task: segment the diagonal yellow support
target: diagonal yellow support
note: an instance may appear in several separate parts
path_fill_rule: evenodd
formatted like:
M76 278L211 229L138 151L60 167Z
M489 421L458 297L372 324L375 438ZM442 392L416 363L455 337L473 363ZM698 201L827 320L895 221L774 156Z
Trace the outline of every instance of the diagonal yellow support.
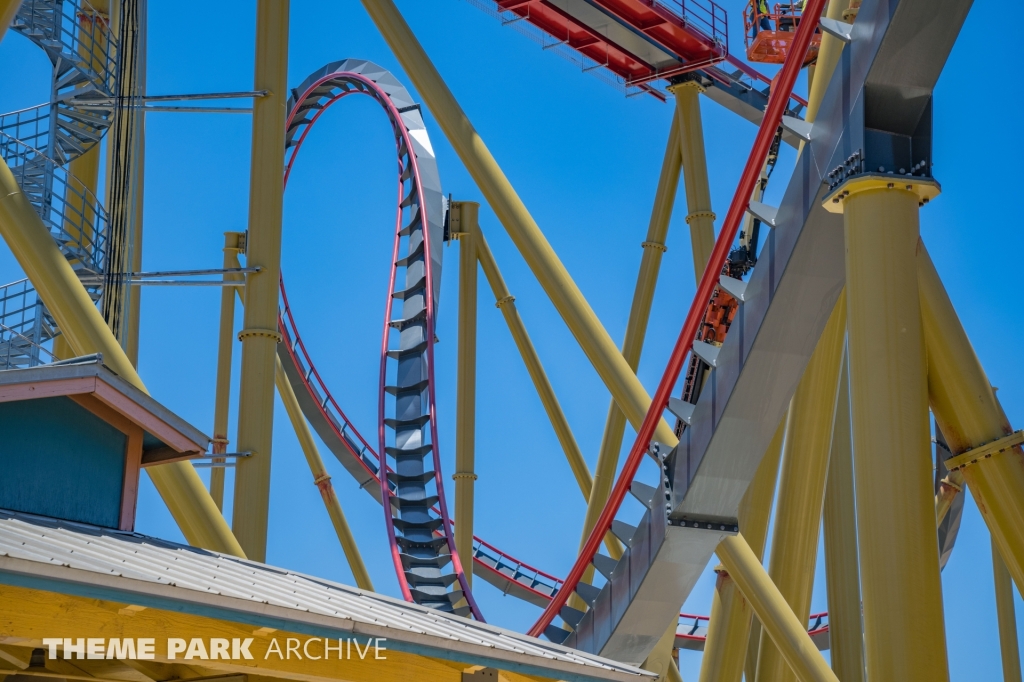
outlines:
M844 361L836 404L823 515L823 522L829 622L830 655L832 668L843 682L864 682L863 642L856 520L848 367Z
M140 390L147 391L130 360L114 337L77 276L23 193L6 164L0 164L0 233L65 335L73 353L80 355L102 352L104 364ZM146 468L163 500L190 544L237 556L245 555L193 466L186 461Z
M927 350L929 399L933 413L952 453L959 455L1007 436L1013 431L948 296L923 243L918 242L917 267L923 332ZM975 499L1002 557L1019 591L1024 587L1024 455L1019 445L984 459L951 474L960 473Z
M1013 592L1013 584L1005 564L994 542L991 545L998 624L1003 678L1004 682L1021 682L1022 677Z
M650 397L589 305L441 77L392 0L361 0L368 13L423 98L441 128L557 310L631 424L638 429L650 405ZM678 441L669 425L662 419L655 434L655 439L673 448Z
M475 234L477 240L476 254L496 300L495 306L501 311L557 437L584 498L588 500L593 484L593 479L579 447L517 309L514 298L509 291L483 233L478 228ZM609 532L604 540L610 554L617 558L623 553L621 543Z
M358 587L370 591L375 590L339 501L331 484L331 480L315 442L311 431L288 379L279 356L275 363L275 383L314 479L314 483L318 488Z
M495 305L501 312L504 318L558 439L579 487L585 498L589 497L593 482L591 474L579 447L517 309L514 298L509 291L483 233L478 230L475 235L477 239L476 255L495 298Z
M801 682L839 682L837 677L829 667L804 628L766 572L757 557L741 535L726 537L719 545L716 552L728 572L752 607L766 632Z
M22 0L0 0L0 41L2 39L7 30L10 26L22 3Z
M681 171L681 157L679 151L679 129L674 123L670 128L669 135L646 238L642 245L643 252L622 348L622 355L635 373L638 366L645 338L662 257L666 250L665 244ZM588 491L588 506L580 543L585 542L605 505L613 485L627 420L613 397L610 403L595 470L593 492Z

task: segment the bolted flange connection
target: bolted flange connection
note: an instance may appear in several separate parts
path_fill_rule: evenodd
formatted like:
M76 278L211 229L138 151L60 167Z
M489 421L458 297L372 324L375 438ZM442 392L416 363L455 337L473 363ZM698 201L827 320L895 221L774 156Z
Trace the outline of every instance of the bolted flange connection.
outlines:
M272 338L279 343L283 340L281 334L275 330L253 328L240 330L237 336L238 340L242 342L245 338L254 337Z
M922 206L939 195L941 188L938 182L934 180L885 174L866 173L857 175L849 178L837 186L825 196L822 205L828 212L840 214L844 212L845 201L852 195L868 191L883 189L911 192L918 197L919 206Z

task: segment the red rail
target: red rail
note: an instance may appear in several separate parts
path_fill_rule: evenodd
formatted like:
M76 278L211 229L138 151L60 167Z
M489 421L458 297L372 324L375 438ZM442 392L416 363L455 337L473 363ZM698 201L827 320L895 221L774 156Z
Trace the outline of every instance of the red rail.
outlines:
M413 600L401 561L395 535L387 476L388 467L384 453L384 414L387 352L390 330L390 322L402 224L402 204L404 197L403 175L408 169L417 192L422 186L414 146L408 132L401 123L401 114L384 91L374 82L363 74L332 72L318 79L297 96L286 122L286 131L295 124L294 117L307 99L320 99L326 95L318 92L324 84L334 80L347 79L358 83L364 90L355 89L338 92L323 105L306 125L287 158L283 182L286 187L293 163L309 131L327 108L349 94L364 94L374 98L384 107L396 128L396 137L400 155L404 146L411 168L403 168L400 158L398 170L398 194L394 249L386 307L381 356L378 433L379 441L378 459L380 464L376 477L381 487L381 494L392 557L403 596L408 602ZM432 454L440 517L453 568L473 616L480 621L484 620L468 584L454 541L444 493L436 423L433 365L433 302L432 269L430 265L430 240L426 206L420 205L420 216L425 250L427 365ZM351 424L331 398L332 402L347 424ZM360 453L353 452L364 466ZM366 441L356 432L360 441L366 446ZM320 386L326 387L317 375ZM303 379L309 389L308 377ZM284 296L283 278L280 285ZM279 319L279 325L283 328L283 319ZM294 324L288 309L289 320Z
M800 25L791 51L778 77L778 81L770 96L768 106L712 253L661 380L620 475L600 516L562 587L528 633L539 637L552 622L575 589L590 564L621 505L649 446L655 430L665 410L686 358L691 349L705 311L713 293L758 179L802 65L802 59L793 59L792 54L803 55L817 26L825 0L809 0L804 13L805 19Z
M725 10L711 0L587 0L634 33L640 33L645 40L669 55L674 60L670 66L652 64L609 37L601 27L590 25L548 0L489 0L504 17L505 22L524 20L601 66L621 77L627 85L641 86L645 82L694 70L721 61L728 53L727 15Z

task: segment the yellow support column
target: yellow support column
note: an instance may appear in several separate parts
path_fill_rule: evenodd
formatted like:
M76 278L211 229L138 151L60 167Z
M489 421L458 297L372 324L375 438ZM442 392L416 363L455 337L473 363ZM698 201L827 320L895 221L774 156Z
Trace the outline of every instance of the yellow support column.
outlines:
M105 364L131 384L145 392L145 387L131 362L109 329L70 265L20 189L6 164L0 164L0 233L65 335L73 352L79 355L102 353ZM193 466L186 461L146 468L159 493L190 544L237 556L245 556Z
M1021 682L1022 676L1016 621L1012 580L994 542L992 542L992 554L995 594L998 618L998 622L1003 678L1004 682Z
M790 405L780 479L769 574L799 620L806 624L809 615L813 584L833 422L846 327L846 297L841 294L815 348ZM794 679L785 659L766 633L762 633L756 676L757 682L776 682Z
M848 306L850 388L867 678L871 680L895 680L941 682L948 678L931 463L926 362L917 271L913 266L919 243L919 202L935 193L936 185L923 182L896 186L889 178L867 175L847 181L825 200L826 209L843 212L846 246L846 287Z
M364 590L374 591L373 585L341 506L338 500L308 424L305 419L280 359L275 359L275 383L302 449L314 479L314 483L319 490L358 587Z
M289 9L288 0L258 0L257 7L254 91L267 91L265 96L254 99L250 182L249 233L247 248L247 266L260 268L260 272L248 275L246 281L244 322L239 337L242 343L239 412L237 446L239 450L253 452L252 456L240 460L236 466L232 528L250 559L265 561L269 507L276 346L280 338L277 321L281 247L283 190L282 171L284 167Z
M751 624L752 610L723 565L716 568L717 578L708 631L700 674L700 682L740 682L744 672ZM787 419L784 417L765 453L738 510L738 521L755 556L760 560L763 553L779 470L779 463ZM755 639L753 646L756 655L757 645ZM752 672L748 678L753 681Z
M643 253L622 348L622 355L634 373L638 367L645 338L657 280L663 255L666 250L665 244L681 171L681 161L678 125L672 124L670 130L646 238L642 245ZM585 542L604 507L613 486L626 425L626 418L613 397L610 403L595 470L593 490L588 492L588 505L581 537L581 544ZM617 539L607 534L616 547L613 558L621 554Z
M928 353L928 388L932 410L952 453L958 456L1010 434L1012 429L949 299L927 252L922 243L917 258L923 326ZM1019 591L1024 589L1024 459L1019 445L964 467L960 471L970 490Z
M145 112L138 112L138 121L136 129L132 185L134 217L132 223L133 230L130 269L134 272L142 271L145 149L145 131L146 127ZM136 285L130 287L125 345L126 352L133 365L138 366L140 335L142 286ZM147 16L148 0L137 0L137 10L139 14L138 39L136 66L139 84L138 92L142 95L146 94L147 78Z
M829 621L830 656L832 668L843 682L864 682L863 636L860 600L860 579L858 557L852 442L850 415L848 367L844 361L836 406L823 515L823 522Z
M478 262L477 253L479 204L475 202L458 202L453 205L451 216L452 237L459 240L458 361L457 373L456 470L452 477L455 482L455 536L456 548L460 556L473 557L474 484L477 477L475 473L475 437L476 395ZM464 566L468 584L472 585L472 561L467 561Z
M766 572L757 557L741 535L726 537L716 549L716 553L763 625L764 630L778 649L800 682L838 682L838 678L829 667L806 631L805 626L790 609L785 599Z
M364 6L432 113L441 128L550 299L632 425L638 429L650 405L650 397L606 331L490 153L439 74L392 0L362 0ZM670 426L662 419L655 433L655 439L672 447L678 442Z
M819 52L813 78L810 79L808 98L808 105L805 115L805 120L810 123L815 121L822 101L844 46L842 41L828 33L823 31ZM829 0L825 13L827 19L842 20L843 14L849 5L849 0Z
M236 286L223 286L221 293L221 309L219 322L217 368L215 395L213 435L213 455L227 453L231 381L232 357L234 339L235 295L241 293ZM224 232L225 244L223 250L223 269L240 269L239 253L244 252L245 234L237 232ZM219 509L223 510L225 475L225 468L212 468L210 475L210 492ZM224 281L243 281L243 276L238 274L224 275ZM214 462L223 462L223 459L214 458Z
M686 222L690 228L694 271L697 283L701 280L715 242L714 231L715 214L712 212L699 96L705 89L694 79L669 87L676 97L676 114L679 133L683 175L688 211Z

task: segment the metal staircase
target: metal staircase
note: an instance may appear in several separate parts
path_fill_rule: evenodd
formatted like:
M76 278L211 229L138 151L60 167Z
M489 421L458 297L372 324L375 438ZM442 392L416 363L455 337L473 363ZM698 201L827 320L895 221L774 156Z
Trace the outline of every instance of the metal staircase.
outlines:
M114 109L117 43L105 19L83 0L24 0L11 26L45 51L53 66L50 103L0 115L0 154L51 234L77 273L95 275L104 273L107 213L93 193L69 173L68 165L98 143L109 125ZM61 332L26 279L0 287L0 368L32 366L42 362L47 351L41 347ZM93 300L100 299L100 285L86 286Z

